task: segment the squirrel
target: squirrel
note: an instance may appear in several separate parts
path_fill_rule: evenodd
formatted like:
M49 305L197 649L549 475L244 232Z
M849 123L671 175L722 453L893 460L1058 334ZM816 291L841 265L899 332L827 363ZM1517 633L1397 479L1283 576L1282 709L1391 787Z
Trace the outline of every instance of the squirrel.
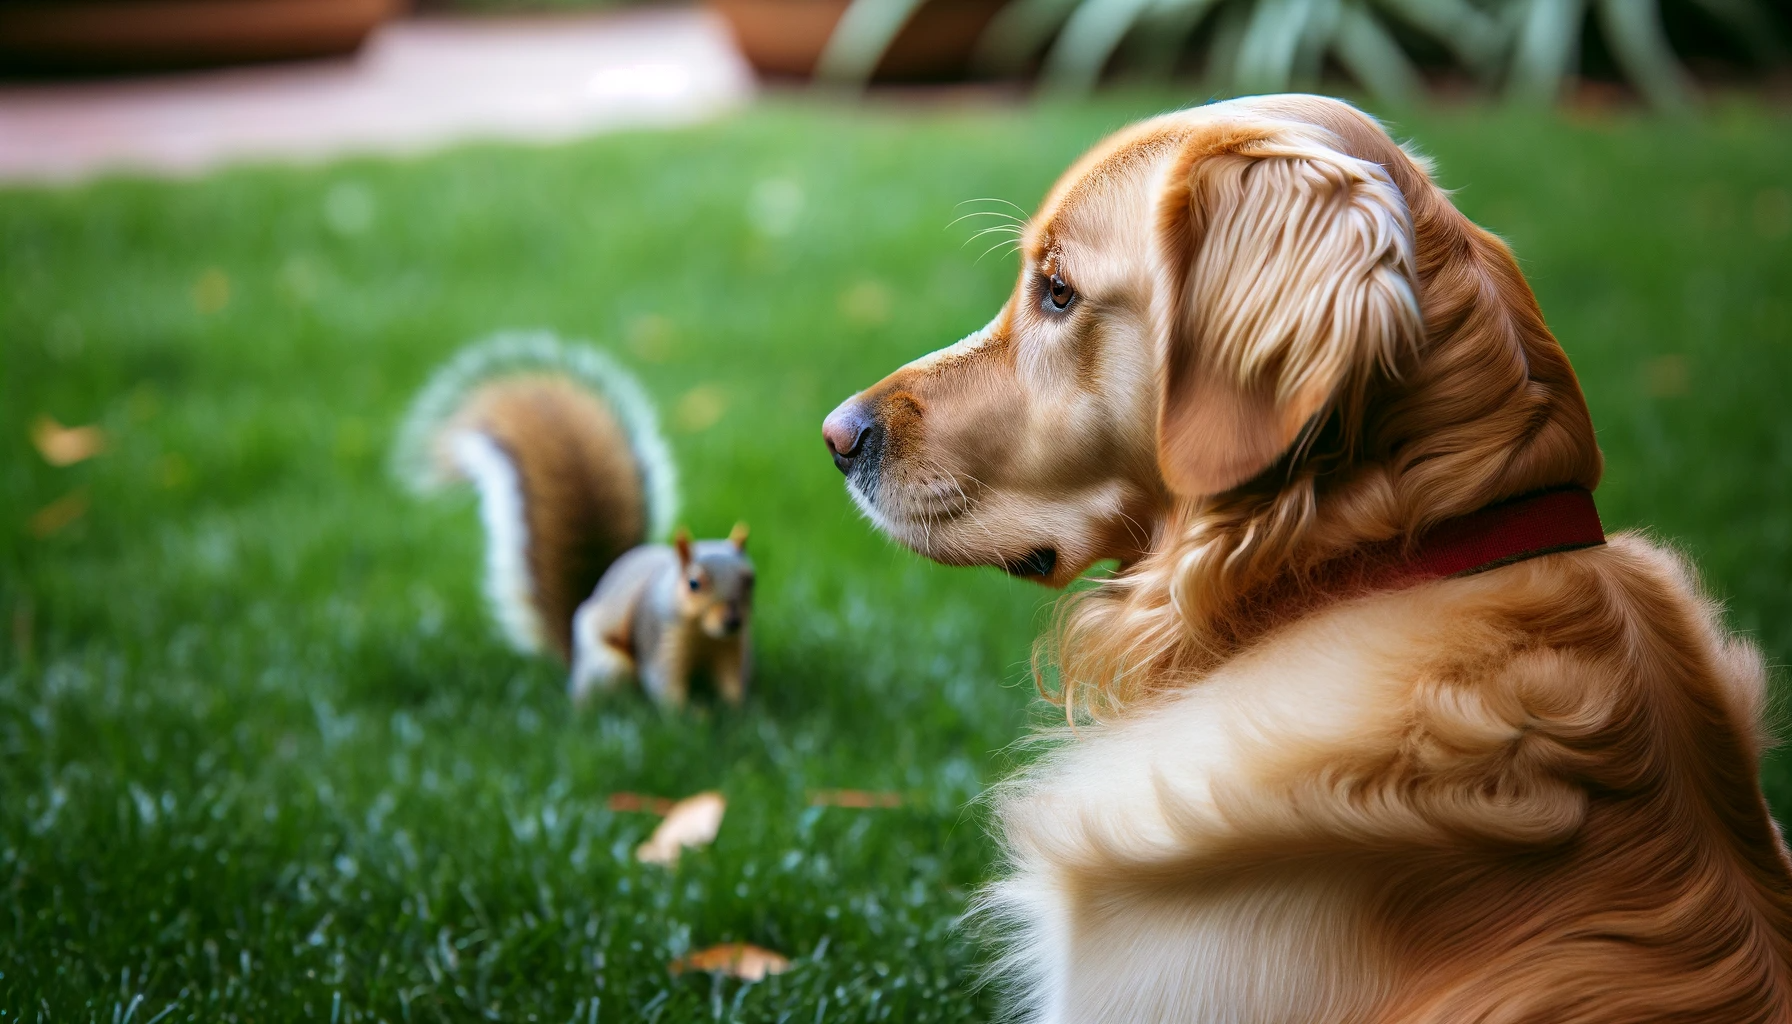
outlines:
M394 469L415 492L427 493L459 481L470 482L478 494L486 544L485 591L493 616L513 646L526 653L551 653L570 667L569 694L577 704L633 678L658 704L673 709L686 703L693 674L708 671L722 700L739 705L750 680L750 621L755 568L746 553L747 528L738 523L727 539L694 541L680 528L671 544L648 543L651 536L664 536L677 510L676 471L648 396L633 376L601 350L543 333L505 333L469 347L436 371L413 402L394 450Z

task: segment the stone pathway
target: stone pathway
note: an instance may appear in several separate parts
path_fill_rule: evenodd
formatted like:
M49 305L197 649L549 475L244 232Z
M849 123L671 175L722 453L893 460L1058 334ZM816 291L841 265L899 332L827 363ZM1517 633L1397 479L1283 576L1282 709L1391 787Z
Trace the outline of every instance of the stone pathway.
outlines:
M721 21L701 9L657 9L526 19L413 18L383 28L356 57L335 61L271 65L120 80L0 85L0 181L70 181L113 170L188 175L229 163L264 160L320 160L352 153L408 153L469 139L556 140L623 126L684 123L713 116L751 97L754 80Z

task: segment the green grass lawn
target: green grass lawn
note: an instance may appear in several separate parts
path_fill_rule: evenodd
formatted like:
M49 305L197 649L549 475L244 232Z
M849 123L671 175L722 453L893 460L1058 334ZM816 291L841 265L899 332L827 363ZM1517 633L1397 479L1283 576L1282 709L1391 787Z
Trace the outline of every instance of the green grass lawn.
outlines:
M956 203L989 196L1031 206L1062 167L1101 134L1164 100L1015 110L769 108L680 133L613 136L554 149L473 148L425 159L231 171L190 183L110 182L0 196L0 1020L664 1020L985 1020L996 1006L971 987L982 950L954 926L970 892L996 869L976 798L1009 768L1035 702L1024 665L1046 595L990 572L940 569L890 547L853 513L817 435L828 408L899 363L981 326L1011 285L1012 260L979 258ZM1584 381L1609 461L1600 501L1609 527L1645 526L1695 553L1738 626L1786 664L1792 641L1792 118L1730 107L1698 123L1557 120L1492 112L1415 115L1397 127L1433 155L1465 211L1510 238ZM557 668L510 654L483 615L476 582L480 543L472 498L412 501L386 475L385 450L407 399L434 365L467 341L502 327L544 327L611 346L658 395L685 476L685 521L707 536L749 520L761 575L757 689L744 711L704 708L667 718L632 696L569 714ZM718 841L669 871L632 860L654 819L605 809L613 790L679 796L714 787L731 801ZM667 972L671 958L728 939L789 953L794 970L756 985ZM72 468L47 466L27 439L39 415L105 427L110 450ZM827 786L901 791L901 809L811 809L806 792ZM1792 811L1792 759L1765 773L1777 806Z

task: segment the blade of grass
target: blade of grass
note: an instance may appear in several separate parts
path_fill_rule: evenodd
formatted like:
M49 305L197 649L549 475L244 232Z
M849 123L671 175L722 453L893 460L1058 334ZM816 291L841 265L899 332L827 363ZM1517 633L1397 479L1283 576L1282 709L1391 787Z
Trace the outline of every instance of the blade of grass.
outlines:
M1684 111L1694 105L1696 94L1690 78L1674 54L1662 29L1657 0L1596 0L1596 10L1608 47L1628 78L1657 110Z
M1078 5L1078 0L1016 0L1003 6L981 34L973 50L972 65L975 70L998 75L1016 75L1025 71L1029 63L1049 42Z
M1296 55L1314 10L1314 0L1264 0L1253 9L1249 24L1239 45L1235 83L1241 93L1254 93L1285 91L1292 79Z
M1360 4L1352 2L1344 5L1341 11L1332 50L1339 62L1363 87L1380 100L1395 105L1411 105L1423 91L1424 83L1418 71L1389 32Z
M1304 22L1291 66L1290 85L1302 89L1317 89L1322 74L1325 56L1333 41L1337 28L1342 0L1311 0L1311 8Z
M1246 5L1234 3L1222 7L1208 50L1206 65L1209 84L1217 93L1231 94L1236 92L1240 53L1244 39L1251 23L1251 9Z
M853 0L841 17L817 63L815 77L817 81L850 86L862 86L869 81L889 46L924 0Z
M1072 14L1047 56L1042 72L1042 85L1048 89L1064 92L1086 92L1095 85L1117 46L1153 0L1084 0Z
M1566 79L1577 67L1581 25L1585 15L1584 0L1530 0L1519 9L1521 19L1507 84L1508 95L1517 102L1538 105L1553 103L1561 93Z
M1389 13L1443 45L1468 71L1483 78L1495 76L1509 43L1510 31L1499 20L1465 0L1375 0L1374 6ZM1393 42L1392 36L1383 29L1381 34Z
M1187 46L1190 37L1217 5L1217 0L1175 0L1169 3L1159 3L1142 17L1130 37L1122 59L1129 66L1137 68L1142 76L1153 80L1170 77Z

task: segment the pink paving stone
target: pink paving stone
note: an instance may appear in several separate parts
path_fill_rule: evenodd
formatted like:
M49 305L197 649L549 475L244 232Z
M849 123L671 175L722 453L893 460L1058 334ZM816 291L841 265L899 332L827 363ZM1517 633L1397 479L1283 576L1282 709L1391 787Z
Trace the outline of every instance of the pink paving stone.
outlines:
M0 181L68 181L116 170L180 175L242 161L319 160L355 153L411 153L470 139L558 140L618 127L686 123L714 116L750 98L754 80L722 22L704 10L659 8L602 14L524 19L418 18L400 21L381 30L356 57L335 61L262 66L121 80L0 85Z

